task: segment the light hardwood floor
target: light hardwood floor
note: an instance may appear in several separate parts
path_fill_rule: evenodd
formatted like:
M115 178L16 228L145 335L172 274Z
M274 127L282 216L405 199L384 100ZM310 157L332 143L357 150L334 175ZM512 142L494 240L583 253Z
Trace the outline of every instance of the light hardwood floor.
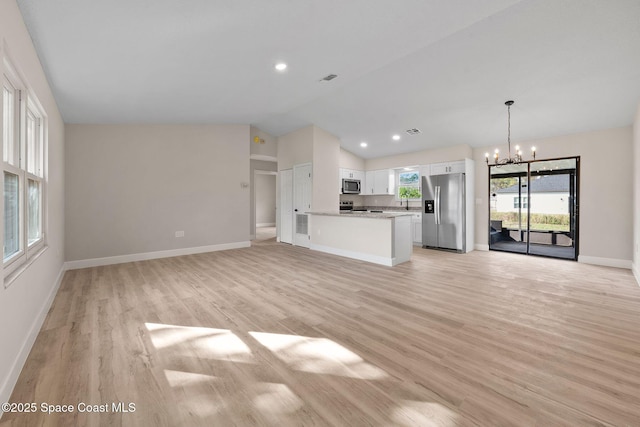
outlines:
M392 268L346 259L268 241L250 248L71 271L67 273L10 401L58 404L88 404L135 403L135 412L44 414L4 414L0 426L317 426L640 426L640 290L629 271L497 252L474 252L463 255L416 248L411 262Z

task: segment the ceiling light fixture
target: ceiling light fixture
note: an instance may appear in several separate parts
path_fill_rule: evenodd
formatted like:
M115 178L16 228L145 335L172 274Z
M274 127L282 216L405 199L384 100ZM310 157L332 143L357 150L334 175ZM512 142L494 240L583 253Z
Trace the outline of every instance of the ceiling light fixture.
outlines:
M364 148L368 146L369 145L365 142L361 142L360 145L360 146Z
M392 138L395 142L396 141L400 140L400 135L395 134L395 135L392 136Z
M287 64L282 62L281 63L277 63L275 66L275 69L278 71L282 71L286 70L287 66Z
M510 126L510 108L514 103L513 99L505 102L505 104L508 108L508 158L503 159L499 159L499 150L495 148L494 157L494 164L489 166L494 166L499 167L505 165L514 164L518 164L522 162L522 152L520 149L519 145L515 145L515 156L511 158L511 149ZM536 147L531 148L533 158L535 161L536 151ZM485 159L488 166L489 164L489 152L485 153Z

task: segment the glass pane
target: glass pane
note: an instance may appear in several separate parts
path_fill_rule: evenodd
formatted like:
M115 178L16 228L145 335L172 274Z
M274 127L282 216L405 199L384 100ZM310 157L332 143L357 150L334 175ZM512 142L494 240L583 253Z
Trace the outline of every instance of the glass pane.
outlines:
M420 184L420 175L419 171L410 170L405 172L398 172L398 178L397 197L400 199L415 199L420 200L422 196L421 197Z
M5 171L4 174L4 259L5 261L12 256L20 251L19 196L19 176Z
M14 163L13 149L14 137L13 139L14 121L14 95L12 91L3 86L3 160L11 164Z
M417 186L402 186L398 187L398 198L403 199L421 199L421 192L419 187Z
M36 163L37 157L37 137L36 124L37 124L35 116L29 111L27 111L26 131L27 141L27 171L33 174L37 174L37 167Z
M532 165L532 175L536 170L536 174L531 177L530 186L532 202L530 212L530 253L532 254L571 259L575 259L574 224L574 214L576 159L567 160L546 161L540 167Z
M507 165L499 167L491 166L490 195L490 249L522 253L527 253L527 209L529 204L528 195L527 164Z
M41 183L37 181L29 179L28 182L28 222L27 224L28 246L38 241L42 238L41 190Z

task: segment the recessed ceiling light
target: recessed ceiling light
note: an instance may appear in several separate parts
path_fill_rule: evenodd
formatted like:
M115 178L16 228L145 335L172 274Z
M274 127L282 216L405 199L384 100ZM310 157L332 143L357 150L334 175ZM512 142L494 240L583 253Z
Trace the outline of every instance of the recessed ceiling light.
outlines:
M283 71L287 68L287 64L285 63L278 63L275 65L275 69L278 71Z
M362 142L361 141L360 146L364 148L365 146L366 148L368 144L366 142Z
M392 138L395 142L396 141L400 140L400 135L395 134L395 135L392 136Z

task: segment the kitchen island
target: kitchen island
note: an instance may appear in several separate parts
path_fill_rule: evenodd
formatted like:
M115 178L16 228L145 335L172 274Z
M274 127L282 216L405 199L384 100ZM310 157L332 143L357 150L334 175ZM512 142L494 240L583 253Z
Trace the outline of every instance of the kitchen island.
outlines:
M412 213L398 212L385 212L381 213L361 212L338 213L334 212L307 212L310 216L309 225L310 249L389 266L393 266L410 260L413 249L411 227Z

